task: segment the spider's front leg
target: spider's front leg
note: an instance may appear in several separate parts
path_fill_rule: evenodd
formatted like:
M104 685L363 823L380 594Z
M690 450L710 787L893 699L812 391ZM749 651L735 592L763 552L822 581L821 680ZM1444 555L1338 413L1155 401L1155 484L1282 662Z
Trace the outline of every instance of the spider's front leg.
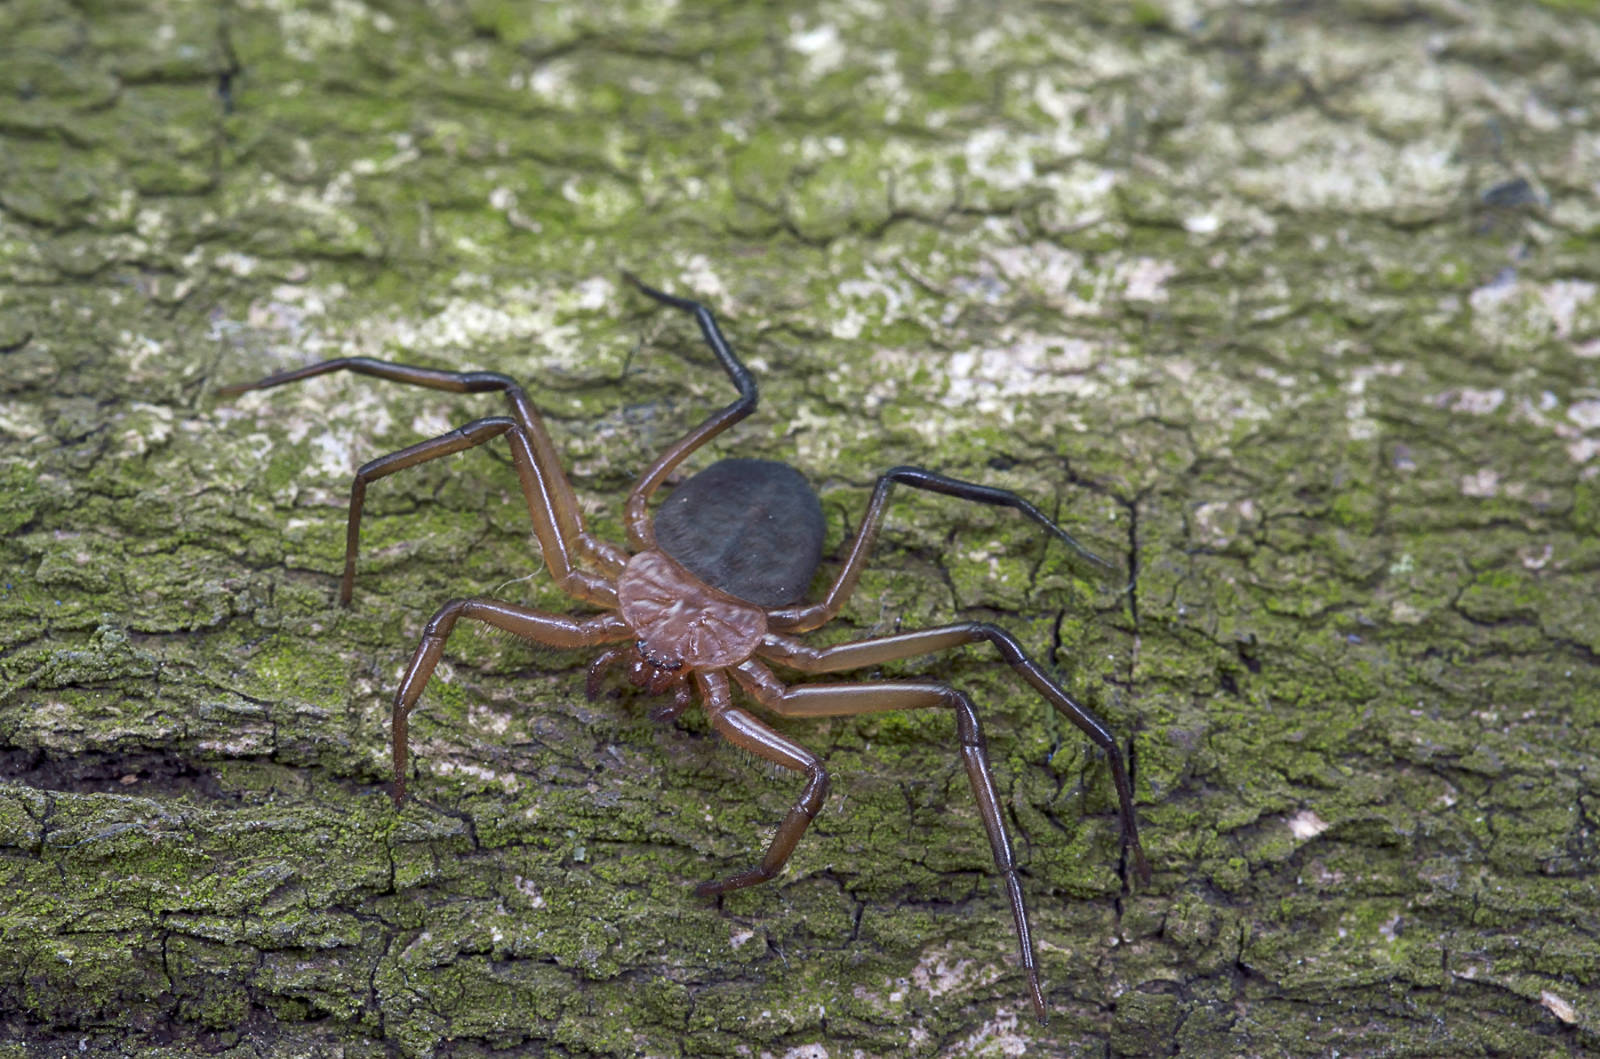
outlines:
M609 581L577 568L575 559L586 556L613 577L627 560L620 550L586 532L578 504L541 418L523 388L510 377L491 372L451 372L364 358L339 358L272 375L256 382L223 386L217 392L224 397L273 387L340 370L455 393L502 392L513 413L508 417L488 417L368 462L359 469L352 485L347 531L346 558L339 601L348 607L352 595L360 525L367 484L400 470L475 447L502 435L507 437L546 564L562 589L581 599L603 605L615 605Z
M558 588L576 598L601 606L616 606L615 587L609 578L576 567L575 552L582 550L609 557L610 546L585 534L576 538L562 532L563 506L548 474L540 470L534 441L521 423L509 417L487 417L374 460L359 469L352 486L345 571L341 584L341 605L349 605L352 592L360 522L367 483L416 464L475 447L502 435L506 436L545 563ZM602 561L614 574L621 570L620 555ZM576 505L569 511L573 520L578 520ZM589 545L579 544L584 537Z
M609 614L583 620L540 612L508 602L484 597L448 601L428 622L394 697L392 717L392 743L394 774L393 800L399 806L406 794L405 774L408 757L408 719L441 659L445 642L460 618L474 619L548 647L567 649L617 642L633 638L633 631L619 615Z

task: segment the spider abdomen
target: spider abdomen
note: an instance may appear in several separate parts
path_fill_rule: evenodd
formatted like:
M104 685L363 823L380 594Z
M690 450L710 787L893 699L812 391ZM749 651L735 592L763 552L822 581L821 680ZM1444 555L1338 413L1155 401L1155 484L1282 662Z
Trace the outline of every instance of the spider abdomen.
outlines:
M781 462L750 459L725 459L711 465L679 485L657 511L654 527L658 547L703 582L730 595L765 608L782 607L802 599L820 563L825 524L817 495L800 472Z

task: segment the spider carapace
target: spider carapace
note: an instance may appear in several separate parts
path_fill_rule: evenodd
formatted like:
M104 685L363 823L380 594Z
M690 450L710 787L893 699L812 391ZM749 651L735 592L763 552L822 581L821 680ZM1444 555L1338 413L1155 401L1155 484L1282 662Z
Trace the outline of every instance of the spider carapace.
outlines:
M341 370L445 391L503 393L510 414L486 417L361 466L352 485L340 603L350 605L365 491L370 482L411 466L502 438L508 443L545 563L561 591L601 612L591 616L555 615L486 596L450 600L430 618L394 697L392 720L395 803L405 799L409 717L439 662L445 642L459 619L476 620L553 648L605 647L590 666L586 690L594 696L607 669L621 665L634 685L672 700L652 712L658 718L675 717L698 697L715 731L730 742L806 778L803 789L756 866L697 887L700 895L714 895L769 880L779 873L827 796L830 776L818 757L734 702L733 684L767 712L786 717L848 716L883 711L941 708L954 712L959 749L1010 904L1032 1005L1042 1020L1047 1012L1021 884L976 709L966 693L944 684L910 679L788 684L768 664L805 674L838 673L974 643L989 642L1022 680L1082 730L1104 752L1118 796L1122 838L1140 883L1149 883L1149 868L1138 837L1133 792L1121 749L1107 725L1077 702L1000 627L984 622L964 622L819 648L794 638L830 622L851 595L873 548L895 484L1020 511L1094 565L1109 568L1036 507L1010 491L962 481L916 467L898 466L879 476L857 533L827 590L814 603L802 600L820 564L824 522L818 498L798 470L770 461L730 459L713 464L677 487L652 518L647 507L654 493L688 456L757 407L757 385L704 305L651 288L629 274L626 278L649 298L690 313L740 395L672 445L647 468L625 502L628 550L590 535L542 418L517 381L497 373L436 370L364 358L338 358L218 390L227 397Z

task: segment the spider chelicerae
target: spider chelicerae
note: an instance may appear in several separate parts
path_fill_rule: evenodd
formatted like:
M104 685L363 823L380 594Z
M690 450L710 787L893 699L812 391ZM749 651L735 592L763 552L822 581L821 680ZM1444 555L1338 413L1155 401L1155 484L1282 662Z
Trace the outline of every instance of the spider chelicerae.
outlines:
M587 692L595 696L608 669L621 666L632 683L652 695L673 697L651 712L658 720L676 717L698 696L714 730L733 744L805 777L805 785L756 866L696 888L705 897L768 881L780 872L829 793L829 773L818 757L734 702L735 684L759 707L783 717L828 717L941 707L955 714L960 753L1009 899L1032 1004L1041 1020L1046 1012L1028 914L977 711L966 693L939 682L896 680L787 684L768 665L814 675L852 670L986 641L1028 685L1081 729L1106 756L1118 797L1122 839L1141 884L1151 873L1138 836L1132 787L1119 745L1106 724L1076 701L1002 627L969 621L818 648L793 638L832 621L857 586L896 484L1020 511L1093 565L1110 569L1044 513L1017 494L906 465L881 474L843 562L820 600L802 601L821 563L825 523L817 495L799 472L781 462L723 459L684 481L650 516L650 499L685 458L756 409L758 386L704 305L654 289L624 274L647 297L690 313L740 396L671 445L640 477L625 502L628 549L590 535L542 418L518 382L498 373L444 371L363 358L333 359L218 390L226 397L342 370L454 393L503 393L510 415L484 417L361 466L352 485L340 603L351 602L362 510L368 484L392 473L502 438L508 443L546 566L560 591L600 612L589 616L554 615L488 596L450 600L430 618L393 699L394 801L406 798L408 722L458 620L476 620L554 649L605 647L589 667Z

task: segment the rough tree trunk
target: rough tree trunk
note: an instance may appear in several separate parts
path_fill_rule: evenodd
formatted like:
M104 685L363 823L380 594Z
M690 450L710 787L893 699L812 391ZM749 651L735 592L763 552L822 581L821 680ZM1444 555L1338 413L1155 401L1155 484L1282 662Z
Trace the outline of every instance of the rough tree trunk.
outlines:
M0 3L0 1004L0 1055L476 1056L512 1046L529 1055L1566 1055L1597 1047L1600 907L1595 885L1600 423L1600 36L1594 3L1130 4L733 5L312 4ZM973 616L1003 623L1110 722L1131 750L1155 885L1130 891L1104 760L981 649L891 667L967 688L982 710L1038 930L1053 1021L1036 1025L948 716L900 716L780 726L830 761L834 796L779 882L708 904L691 884L751 862L799 787L717 740L698 717L663 726L634 698L583 700L583 656L459 632L415 722L415 802L396 812L385 795L388 697L426 616L451 596L483 592L570 612L543 573L504 447L495 445L374 484L353 608L336 607L347 489L359 463L502 406L348 376L219 403L214 386L345 353L516 374L538 398L596 529L619 540L620 499L650 457L732 393L687 320L623 289L619 267L712 304L762 382L762 409L713 448L795 463L822 489L835 559L878 471L908 461L1021 491L1130 569L1130 591L1097 586L1021 518L932 496L898 498L878 560L826 642Z

